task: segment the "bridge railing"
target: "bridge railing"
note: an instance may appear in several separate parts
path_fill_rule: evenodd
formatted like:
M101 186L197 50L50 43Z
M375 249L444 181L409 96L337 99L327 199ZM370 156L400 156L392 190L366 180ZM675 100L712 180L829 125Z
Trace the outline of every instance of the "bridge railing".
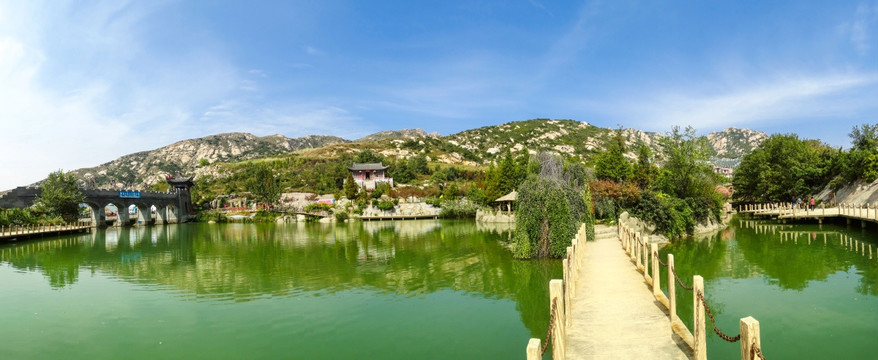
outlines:
M713 331L721 338L730 342L741 342L741 358L746 360L763 359L759 329L759 322L751 316L740 319L740 334L735 336L726 335L716 325L715 319L706 301L705 291L703 278L699 275L692 275L692 285L686 286L675 270L673 254L667 254L667 262L662 262L658 253L658 244L650 243L647 235L635 231L619 220L617 227L618 235L622 247L635 263L637 270L643 273L645 281L652 289L653 294L660 303L668 310L670 325L673 331L678 334L691 349L696 360L706 359L706 327L705 312L713 324ZM693 334L677 315L676 292L677 283L685 290L693 291ZM661 290L660 279L660 266L668 267L668 296Z
M562 261L563 278L550 280L549 284L550 308L549 314L550 322L545 341L538 338L530 338L526 348L526 356L527 360L541 359L551 342L552 347L552 359L566 359L567 329L572 326L571 305L576 292L575 284L580 273L586 239L586 231L585 224L581 224L580 228L572 241L571 246L566 248L566 255Z
M0 226L0 238L39 234L56 232L77 230L84 229L88 229L92 227L91 222L76 221L78 222L57 225L43 224L15 225L5 226Z
M739 212L760 215L767 215L783 217L814 217L839 216L853 219L868 220L878 222L878 206L868 203L843 203L833 204L833 207L826 207L824 203L814 207L813 209L808 206L800 206L793 203L773 203L769 204L761 203L739 205Z

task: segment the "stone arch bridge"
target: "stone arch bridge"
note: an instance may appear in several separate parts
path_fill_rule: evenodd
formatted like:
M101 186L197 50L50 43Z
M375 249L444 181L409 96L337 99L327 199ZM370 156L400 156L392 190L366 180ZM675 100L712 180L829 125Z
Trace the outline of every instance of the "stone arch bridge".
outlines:
M188 188L176 188L172 187L169 192L126 190L94 189L80 189L85 198L85 203L92 211L92 223L99 227L105 227L108 220L104 211L105 207L112 204L118 208L117 218L113 222L114 226L150 225L155 224L178 223L188 221L194 218L194 213ZM0 208L25 208L31 206L41 194L41 188L35 187L19 187L4 194L0 195ZM130 215L128 210L131 205L136 206L137 211Z

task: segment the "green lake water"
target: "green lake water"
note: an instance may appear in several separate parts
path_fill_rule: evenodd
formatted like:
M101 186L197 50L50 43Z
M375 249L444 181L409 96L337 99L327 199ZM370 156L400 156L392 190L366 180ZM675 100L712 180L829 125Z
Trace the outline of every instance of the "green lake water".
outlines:
M378 359L522 359L528 338L544 336L548 325L548 280L561 277L560 261L516 261L504 246L509 231L480 227L470 221L410 221L337 224L236 224L220 225L192 224L101 230L92 233L0 245L0 359L49 359L72 358L105 359L205 358Z
M685 240L663 247L660 251L663 260L668 252L674 254L676 271L687 285L691 285L694 273L704 277L706 300L715 315L719 329L731 336L739 334L739 319L751 315L760 322L762 348L767 359L878 359L878 240L878 230L873 223L863 229L857 220L851 224L784 224L777 222L734 219L731 227L712 236ZM715 335L708 319L707 331L707 350L709 359L740 359L740 343L730 344ZM678 314L691 330L693 305L692 292L676 286ZM662 271L662 284L667 294L667 273Z
M324 359L374 358L389 359L521 359L529 337L544 337L548 319L548 280L561 277L559 261L516 261L504 246L509 231L482 227L467 221L409 221L336 224L238 224L220 225L192 224L101 230L86 234L0 245L0 359L111 358L261 358ZM766 221L734 220L730 228L708 237L680 241L662 248L661 254L674 253L677 271L688 285L694 273L705 277L706 297L721 330L736 336L740 317L753 316L760 321L763 347L769 359L810 358L876 358L878 347L878 228L853 225L784 224ZM709 359L739 359L739 344L727 344L708 329ZM678 313L691 329L692 294L678 286Z

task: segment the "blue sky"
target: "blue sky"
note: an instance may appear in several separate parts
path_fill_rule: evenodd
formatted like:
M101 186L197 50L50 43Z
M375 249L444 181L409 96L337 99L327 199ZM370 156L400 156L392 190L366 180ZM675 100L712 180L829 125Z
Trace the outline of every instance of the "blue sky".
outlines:
M791 132L846 147L848 133L855 124L878 123L878 1L728 1L724 2L626 1L336 1L0 1L0 142L4 143L0 172L0 190L37 181L53 170L93 166L133 152L153 149L184 139L224 132L286 135L331 134L351 139L387 129L420 128L445 135L472 128L534 118L574 119L605 127L623 126L664 133L673 125L692 125L702 133L732 127L747 127L771 133Z

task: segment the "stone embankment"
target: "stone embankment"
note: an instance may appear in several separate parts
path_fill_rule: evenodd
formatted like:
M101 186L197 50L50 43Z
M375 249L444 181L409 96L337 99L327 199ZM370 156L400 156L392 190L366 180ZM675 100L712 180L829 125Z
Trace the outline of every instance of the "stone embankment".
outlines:
M393 216L406 217L435 217L439 215L441 208L430 205L424 202L401 202L391 210L383 211L374 206L370 206L364 209L362 215L353 215L351 219L355 219L360 216L365 217L389 217ZM303 222L307 221L306 215L299 214L295 215L286 215L277 218L276 222L280 223ZM320 219L319 222L326 223L336 222L335 216L328 216ZM348 200L342 200L337 205L338 208L345 208Z
M367 207L363 212L362 216L367 217L390 216L390 215L403 216L437 216L441 210L441 208L430 205L424 202L415 202L411 203L407 202L400 202L393 210L387 211L383 211L375 207Z
M637 232L639 232L650 237L651 242L662 243L667 243L671 241L661 233L657 233L655 225L646 222L632 216L626 211L621 214L619 218L620 222ZM731 211L726 211L722 217L720 222L716 222L710 219L705 223L700 223L696 225L694 235L709 233L721 230L727 227L731 218Z
M487 210L479 209L476 213L476 223L515 223L515 214L513 213L494 210Z

